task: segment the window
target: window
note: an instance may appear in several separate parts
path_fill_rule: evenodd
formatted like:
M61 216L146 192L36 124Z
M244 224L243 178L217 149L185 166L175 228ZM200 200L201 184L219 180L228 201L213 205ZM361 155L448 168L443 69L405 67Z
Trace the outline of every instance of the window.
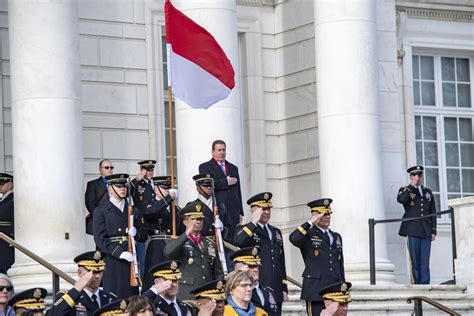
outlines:
M177 181L177 169L176 146L176 126L175 111L175 107L174 98L172 101L172 105L173 127L172 129L173 133L173 139L174 149L173 153L170 153L170 126L169 121L170 115L168 101L168 86L167 63L166 37L162 35L162 44L163 76L164 105L165 132L166 156L166 169L168 174L172 173L171 172L171 159L175 160L174 161L174 173ZM163 25L162 30L162 34L166 34L165 28ZM175 185L178 183L176 181Z
M460 56L453 56L442 54L414 54L413 59L413 82L415 113L415 127L416 157L417 163L425 166L424 184L433 191L438 211L448 209L447 199L469 196L474 196L474 131L473 127L474 113L471 100L472 90L471 80L472 66L472 57ZM440 223L449 221L446 217Z

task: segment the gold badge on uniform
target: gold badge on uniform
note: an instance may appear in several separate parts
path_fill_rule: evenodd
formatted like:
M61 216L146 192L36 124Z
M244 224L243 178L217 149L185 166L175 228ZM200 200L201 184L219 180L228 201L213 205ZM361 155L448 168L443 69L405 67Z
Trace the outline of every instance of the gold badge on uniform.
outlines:
M253 256L257 256L258 254L258 249L257 248L253 248L252 250L252 254Z
M412 206L414 206L414 204L415 206L414 201L411 201L409 205Z
M178 267L177 262L175 261L173 261L170 266L170 267L172 270L176 270Z
M329 200L327 199L326 198L323 202L324 205L327 206L329 205Z
M101 259L101 255L100 251L96 251L94 254L93 258L97 261Z
M315 257L319 255L319 250L317 249L316 248L313 252L313 253Z
M223 289L223 282L222 281L218 281L217 286L216 284L216 288L220 290Z
M265 193L264 196L264 200L269 200L270 197L268 193Z
M341 288L341 292L346 292L347 290L347 284L346 283L342 283Z
M120 309L122 310L126 310L127 306L127 302L124 300L122 300L120 304Z
M37 290L36 288L33 294L33 297L37 299L39 299L41 296L41 290L37 288Z
M189 258L188 260L188 264L191 265L193 262L194 261L193 258Z
M202 207L201 204L196 204L195 208L197 212L201 212Z

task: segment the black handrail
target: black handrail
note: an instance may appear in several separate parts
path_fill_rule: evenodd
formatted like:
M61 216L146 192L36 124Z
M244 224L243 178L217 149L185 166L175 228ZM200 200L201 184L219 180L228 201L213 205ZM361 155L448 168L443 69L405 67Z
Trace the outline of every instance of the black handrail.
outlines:
M57 300L56 299L56 294L60 291L60 286L59 277L60 277L71 284L74 285L76 281L71 277L44 259L34 253L30 250L15 241L5 234L0 231L0 239L3 240L35 261L52 272L53 277L52 280L52 285L53 283L52 289L53 301Z
M422 306L422 301L424 301L450 315L454 316L458 316L462 315L449 308L427 297L423 296L413 296L407 298L407 303L410 304L413 300L414 302L414 315L417 316L421 316L423 315Z
M454 210L451 206L448 210L434 213L424 216L409 218L394 219L376 220L372 218L368 219L369 229L369 252L370 282L371 286L376 284L375 250L375 224L382 224L398 222L403 222L423 219L440 215L447 214L451 214L451 229L452 241L453 263L453 280L456 284L455 270L455 266L454 261L457 257L455 238L455 229Z

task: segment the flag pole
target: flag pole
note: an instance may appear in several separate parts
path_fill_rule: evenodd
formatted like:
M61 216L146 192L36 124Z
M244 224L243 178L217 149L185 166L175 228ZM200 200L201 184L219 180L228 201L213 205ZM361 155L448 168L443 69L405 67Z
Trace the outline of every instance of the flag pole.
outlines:
M175 173L174 160L174 152L173 129L173 123L172 100L172 88L170 84L168 86L168 101L169 123L169 142L170 164L171 188L174 189L175 185L174 177ZM176 209L175 200L172 200L171 204L172 210L172 236L176 238Z

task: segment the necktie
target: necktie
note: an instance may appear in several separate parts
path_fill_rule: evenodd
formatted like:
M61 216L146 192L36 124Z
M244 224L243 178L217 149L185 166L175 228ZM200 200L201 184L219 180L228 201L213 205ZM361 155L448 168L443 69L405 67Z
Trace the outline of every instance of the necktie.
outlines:
M224 161L223 163L219 163L224 174L227 175Z
M180 315L180 311L178 311L178 309L175 303L173 302L171 302L170 305L173 309L174 307L175 312L176 310L176 315Z
M97 300L97 296L96 294L92 294L91 298L92 300L92 302L94 306L94 311L100 308L99 304Z

